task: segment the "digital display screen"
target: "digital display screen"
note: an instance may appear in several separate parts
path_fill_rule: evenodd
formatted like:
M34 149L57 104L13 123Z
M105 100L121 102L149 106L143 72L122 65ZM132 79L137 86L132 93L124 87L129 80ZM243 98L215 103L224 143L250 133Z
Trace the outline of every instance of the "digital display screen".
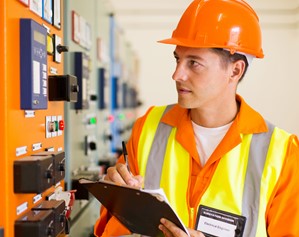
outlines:
M46 45L46 36L43 34L35 30L34 29L33 36L35 41L43 45Z

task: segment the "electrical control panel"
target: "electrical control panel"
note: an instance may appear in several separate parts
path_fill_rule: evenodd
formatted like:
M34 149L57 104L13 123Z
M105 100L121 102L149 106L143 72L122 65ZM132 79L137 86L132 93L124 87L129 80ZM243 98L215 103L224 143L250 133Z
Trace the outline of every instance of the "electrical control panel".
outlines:
M110 152L111 141L107 137L111 135L110 128L110 85L109 76L111 71L109 57L109 13L111 9L100 1L94 1L87 4L83 1L70 1L68 5L71 16L71 21L68 26L72 33L67 44L69 47L69 52L65 58L65 70L70 72L76 76L79 89L77 102L73 104L67 104L65 108L66 125L65 129L66 139L66 153L68 153L70 158L67 163L66 172L66 177L68 188L72 190L76 189L76 198L71 216L71 225L70 232L76 232L76 236L88 236L92 234L94 224L99 216L100 204L85 190L78 183L78 179L82 177L93 179L99 179L104 173L106 168L110 165L114 164L116 160L115 155ZM103 43L101 49L97 49L99 38L101 38ZM97 52L102 49L102 53ZM102 56L98 58L98 54Z
M120 35L120 30L113 14L111 14L109 19L110 23L110 33L111 37L110 41L111 47L110 54L112 71L110 74L110 80L111 92L110 96L111 104L111 127L110 125L112 135L111 140L111 151L117 153L122 153L122 148L121 143L128 140L129 138L132 127L136 118L136 110L140 104L138 97L138 92L136 88L136 81L137 76L136 73L138 70L138 65L134 54L130 49L126 47L126 43Z
M69 234L73 237L90 236L93 231L93 226L99 216L100 203L85 191L79 188L78 181L80 177L99 179L106 171L108 167L115 164L119 154L117 150L123 140L127 140L135 115L135 107L131 105L136 96L131 93L137 85L133 55L121 32L114 23L111 6L101 1L91 1L86 5L86 1L40 0L2 0L0 11L4 20L0 22L5 36L0 39L0 104L0 168L0 185L5 195L0 195L0 237L46 236L61 237Z
M0 176L0 186L4 195L0 195L0 237L7 237L35 237L64 236L68 234L66 213L69 209L71 192L65 188L66 164L68 157L65 151L65 122L64 103L76 103L78 87L77 89L76 76L64 72L64 56L67 52L68 47L64 44L63 0L46 1L24 0L2 0L0 9L5 8L5 14L0 14L3 19L0 24L4 33L0 45L0 64L1 70L0 91L1 103L0 116L1 120L0 127L0 165L1 169ZM59 78L59 82L52 85L50 78ZM53 196L51 200L47 199L48 196ZM54 93L59 90L59 95Z

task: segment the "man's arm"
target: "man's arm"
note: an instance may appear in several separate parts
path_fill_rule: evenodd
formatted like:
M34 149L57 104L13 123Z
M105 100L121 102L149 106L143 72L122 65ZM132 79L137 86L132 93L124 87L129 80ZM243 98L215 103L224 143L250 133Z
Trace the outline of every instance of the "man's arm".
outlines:
M299 144L297 136L292 136L290 139L284 165L278 182L268 204L266 215L266 219L268 234L270 237L275 236L299 236L299 227L298 223L299 217Z

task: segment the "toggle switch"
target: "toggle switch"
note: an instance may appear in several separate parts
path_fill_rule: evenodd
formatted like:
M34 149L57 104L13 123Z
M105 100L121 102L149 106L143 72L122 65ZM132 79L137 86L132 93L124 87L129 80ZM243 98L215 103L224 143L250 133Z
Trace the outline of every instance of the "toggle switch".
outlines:
M79 91L79 85L72 85L71 87L71 91L75 93L78 93Z
M96 150L97 149L97 145L96 140L94 136L85 136L84 142L85 154L85 155L89 155L91 152Z
M65 172L65 164L63 163L59 163L58 166L58 171L61 172Z
M103 138L104 142L108 141L112 141L113 140L113 136L111 132L109 131L111 130L105 130L103 136Z
M64 46L59 44L59 46L58 44L56 48L58 53L61 54L63 52L68 52L69 50L68 46Z
M89 149L93 151L94 150L96 150L96 143L94 141L90 141L92 142L89 142Z
M54 177L53 174L53 170L46 170L45 174L45 178L49 179L49 180L53 178Z
M68 52L68 46L66 46L62 45L62 38L59 36L55 34L53 36L54 53L53 58L54 62L61 63L62 59L62 57L61 53L64 52Z
M91 95L90 96L90 100L92 101L96 101L97 99L97 95L93 95L95 94Z

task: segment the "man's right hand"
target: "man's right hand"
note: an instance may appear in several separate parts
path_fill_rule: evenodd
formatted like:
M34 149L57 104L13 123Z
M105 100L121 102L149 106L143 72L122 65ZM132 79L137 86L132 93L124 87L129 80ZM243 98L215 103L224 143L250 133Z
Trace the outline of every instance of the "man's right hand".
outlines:
M107 173L103 180L105 180L121 184L125 184L136 188L141 188L143 183L143 177L139 175L135 176L132 175L131 172L129 172L125 164L119 163L116 164L116 165L107 169Z

